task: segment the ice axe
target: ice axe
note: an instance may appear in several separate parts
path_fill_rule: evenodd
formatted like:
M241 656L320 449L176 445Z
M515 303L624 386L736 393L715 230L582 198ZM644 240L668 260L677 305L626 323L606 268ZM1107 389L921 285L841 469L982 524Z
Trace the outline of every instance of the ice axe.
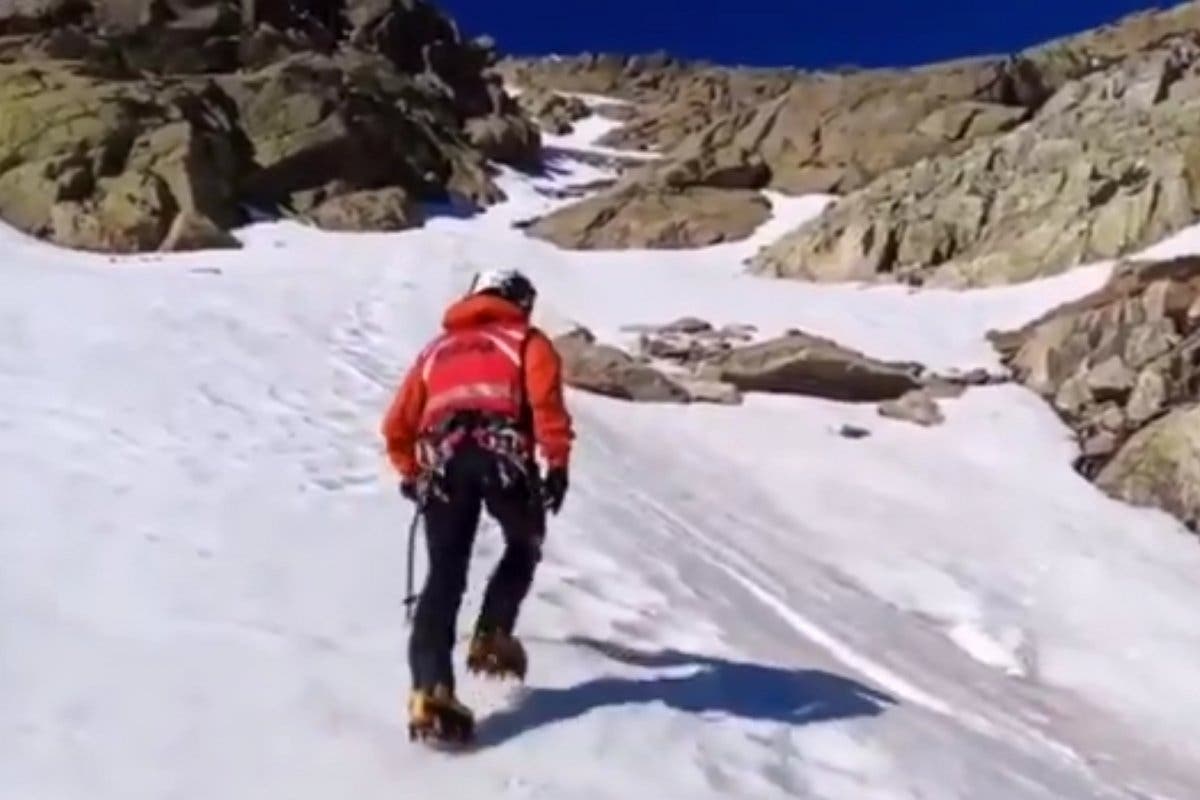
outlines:
M413 515L408 532L406 578L406 595L403 601L405 608L406 620L411 623L413 616L413 607L419 598L419 594L414 593L415 546L417 530L421 519L421 507L418 506Z

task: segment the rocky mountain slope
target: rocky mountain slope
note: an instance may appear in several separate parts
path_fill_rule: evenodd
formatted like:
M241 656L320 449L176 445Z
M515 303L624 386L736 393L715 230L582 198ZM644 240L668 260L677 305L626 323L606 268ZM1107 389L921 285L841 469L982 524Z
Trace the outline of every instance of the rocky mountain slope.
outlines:
M627 169L609 189L532 222L527 232L563 247L584 249L700 247L747 238L766 215L762 191L836 194L825 211L761 250L746 262L747 270L768 277L825 282L863 281L960 288L1020 283L1087 263L1128 256L1200 220L1200 2L1185 2L1170 10L1143 13L1005 57L970 59L907 70L843 70L829 73L739 68L681 61L662 54L634 56L594 55L539 60L503 59L497 67L511 86L540 93L583 92L622 98L622 125L601 139L605 145L656 152L661 157ZM997 332L995 340L1015 378L1048 399L1079 436L1079 470L1117 498L1166 508L1193 527L1200 518L1200 449L1188 432L1199 385L1191 378L1197 265L1193 259L1124 267L1109 287L1019 331ZM729 382L717 365L722 357L668 327L651 334L623 369L637 387L625 396L664 400L708 399L732 403L744 385L713 390ZM880 410L930 425L939 423L937 393L961 391L961 382L940 380L927 385L897 386ZM788 387L805 393L829 391L805 382L804 374L823 359L804 338L757 344L801 365ZM664 364L664 335L686 372L649 377L651 363ZM734 345L732 358L751 358L752 348Z
M1134 262L1118 270L1104 288L1057 309L1017 331L995 333L994 340L1017 379L1045 398L1077 433L1083 446L1076 467L1112 495L1139 505L1153 505L1170 511L1194 530L1200 529L1200 451L1195 434L1200 373L1200 257L1191 256L1163 261Z
M600 235L596 219L628 205L630 196L651 195L663 220L696 203L696 186L734 191L703 202L715 217L733 220L727 227L713 221L690 239L694 246L709 244L715 229L726 239L743 238L747 201L735 193L767 187L787 193L830 192L842 196L834 208L753 258L752 267L761 273L810 280L876 279L978 285L1019 281L1096 258L1126 254L1196 219L1192 191L1194 67L1200 5L1190 1L1168 11L1144 14L1005 57L972 59L907 70L851 70L834 73L734 69L654 57L583 56L543 61L504 60L498 67L512 85L615 94L635 104L626 125L606 138L606 144L657 149L662 161L630 173L585 215L566 210L531 229L533 233L571 247L656 246L659 236L652 225Z
M421 224L421 201L485 205L502 196L490 175L489 159L522 166L536 162L540 136L535 126L486 70L495 58L490 42L464 40L451 20L423 0L349 0L335 3L261 2L244 5L223 0L36 0L0 7L0 218L31 234L74 248L119 252L233 244L225 231L246 221L252 211L294 214L327 228L389 230Z
M426 0L340 0L335 3L213 0L31 0L0 6L0 220L65 247L110 252L238 247L233 231L257 215L286 215L331 230L392 230L422 225L432 203L479 209L502 199L494 164L538 172L548 165L542 137L561 137L594 112L620 121L598 144L648 157L622 161L610 185L520 225L529 235L568 249L695 248L746 240L773 216L771 195L833 194L826 210L760 248L743 266L764 277L823 282L858 281L961 288L1020 283L1089 262L1127 256L1200 219L1200 1L1141 14L1004 57L968 59L916 68L812 72L689 63L664 54L527 59L502 58L488 39L466 40L453 21ZM1163 506L1191 524L1200 518L1200 458L1187 433L1198 386L1191 380L1194 261L1125 268L1105 291L995 340L1016 378L1047 398L1079 434L1079 470L1119 498ZM936 400L997 377L938 375L913 364L888 362L798 329L762 339L693 319L645 329L630 352L600 341L583 328L560 337L574 386L631 400L737 403L746 391L790 392L879 404L879 413L929 425L942 421Z

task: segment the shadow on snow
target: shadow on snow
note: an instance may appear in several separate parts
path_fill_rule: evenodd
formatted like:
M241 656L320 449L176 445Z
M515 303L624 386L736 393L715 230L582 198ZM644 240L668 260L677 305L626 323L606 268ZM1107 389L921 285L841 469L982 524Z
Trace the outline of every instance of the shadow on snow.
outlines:
M518 705L481 720L478 736L479 747L494 747L524 733L586 715L593 710L622 705L660 703L678 711L798 726L834 720L878 716L897 702L894 698L847 677L819 670L793 670L689 654L676 651L645 652L590 638L570 637L566 644L587 648L625 665L651 669L695 668L689 675L654 675L643 677L602 677L563 689L534 688L528 691Z

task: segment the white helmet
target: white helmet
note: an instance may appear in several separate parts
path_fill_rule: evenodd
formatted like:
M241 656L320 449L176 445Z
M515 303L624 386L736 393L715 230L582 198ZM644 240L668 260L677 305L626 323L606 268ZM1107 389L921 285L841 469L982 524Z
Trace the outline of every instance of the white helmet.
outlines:
M532 308L537 295L537 290L528 278L515 269L484 270L475 275L467 292L468 295L479 294L489 294L501 297L515 304L528 313Z

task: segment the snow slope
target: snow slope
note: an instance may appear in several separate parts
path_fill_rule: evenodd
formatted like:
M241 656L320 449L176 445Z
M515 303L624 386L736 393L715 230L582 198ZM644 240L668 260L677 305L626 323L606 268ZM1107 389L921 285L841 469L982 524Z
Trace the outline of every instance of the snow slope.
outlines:
M464 679L464 698L489 716L478 753L459 759L414 749L405 736L404 548L409 512L383 462L375 427L399 375L477 268L498 263L527 269L542 286L541 322L581 321L613 338L623 325L692 314L774 330L800 326L878 355L959 368L995 364L983 332L1019 323L1104 281L1109 264L1026 286L964 293L788 283L744 276L739 260L829 200L772 196L776 217L750 241L693 252L568 253L526 238L510 224L563 202L541 192L603 176L563 154L543 178L505 175L511 201L475 219L436 218L425 229L396 235L324 233L281 222L247 228L242 252L120 258L67 253L3 230L0 248L0 797L35 800L462 797L952 799L1194 798L1200 782L1200 693L1196 692L1200 547L1169 518L1109 501L1071 471L1068 434L1041 402L1015 386L978 389L946 405L947 425L927 430L880 418L870 408L796 398L750 398L743 408L635 406L571 392L579 433L572 488L521 624L533 660L528 694ZM462 622L468 625L499 544L490 526L481 534ZM872 430L864 440L835 435L846 421ZM1200 241L1195 231L1161 246L1189 250Z

